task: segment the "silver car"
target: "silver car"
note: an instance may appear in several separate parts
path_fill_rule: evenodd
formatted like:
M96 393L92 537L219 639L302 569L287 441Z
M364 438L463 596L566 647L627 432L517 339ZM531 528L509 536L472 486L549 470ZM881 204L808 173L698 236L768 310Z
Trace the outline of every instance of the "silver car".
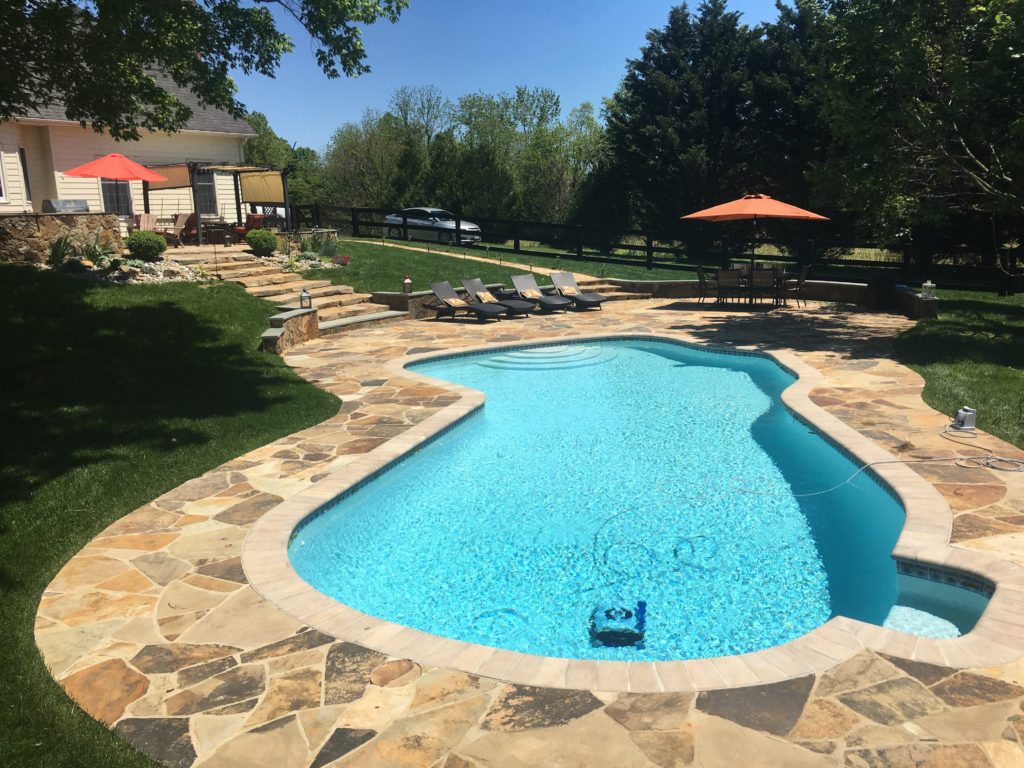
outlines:
M409 239L426 240L449 244L455 242L455 215L448 211L436 208L408 208L384 217L384 222L387 226L388 238L399 239L403 238L403 213L406 218L406 227ZM464 243L472 243L481 241L480 227L472 222L463 219L459 221L460 240Z

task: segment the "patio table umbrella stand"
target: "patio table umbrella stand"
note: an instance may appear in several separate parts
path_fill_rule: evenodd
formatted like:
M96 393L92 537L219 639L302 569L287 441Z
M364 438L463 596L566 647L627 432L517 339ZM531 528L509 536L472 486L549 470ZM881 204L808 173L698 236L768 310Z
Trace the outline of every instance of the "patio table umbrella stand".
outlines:
M682 216L682 220L696 220L717 222L724 221L751 220L754 228L755 241L758 219L773 218L819 221L829 221L826 217L774 199L764 194L751 194L735 200ZM752 247L751 256L751 268L753 271L755 255Z

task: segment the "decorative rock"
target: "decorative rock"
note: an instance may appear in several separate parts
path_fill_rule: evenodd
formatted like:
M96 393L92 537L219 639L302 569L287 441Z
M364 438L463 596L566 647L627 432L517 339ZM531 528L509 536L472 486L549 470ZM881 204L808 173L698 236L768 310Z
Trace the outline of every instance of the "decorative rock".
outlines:
M370 680L373 685L395 687L409 684L416 681L422 675L419 665L409 660L404 659L387 662L373 669L370 675Z
M91 716L109 726L120 718L129 704L144 695L149 687L149 679L128 667L122 659L111 659L77 672L62 680L61 684L76 703Z

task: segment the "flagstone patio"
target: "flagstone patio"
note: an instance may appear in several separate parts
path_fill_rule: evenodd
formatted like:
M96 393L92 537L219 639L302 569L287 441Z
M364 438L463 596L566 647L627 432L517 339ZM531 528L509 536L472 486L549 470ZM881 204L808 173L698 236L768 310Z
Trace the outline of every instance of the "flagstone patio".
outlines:
M259 449L179 486L109 527L65 566L45 591L37 616L36 641L53 675L83 709L163 765L208 767L466 766L1024 766L1024 657L994 666L979 666L969 654L937 663L920 661L914 637L885 653L858 647L828 668L765 685L727 688L726 674L697 691L640 693L520 685L371 650L300 623L254 591L240 562L249 529L267 513L461 400L459 392L395 370L393 361L432 351L595 334L660 334L694 342L787 351L822 374L810 396L816 404L894 454L906 457L953 455L959 448L938 436L948 419L922 404L920 377L889 359L890 339L911 324L903 318L825 304L768 313L719 310L659 301L618 301L599 311L492 323L419 321L320 339L295 348L286 359L301 375L343 399L337 417ZM953 512L951 540L956 547L1024 565L1024 475L956 467L951 463L908 465L941 492ZM975 442L1020 459L1024 453L984 434ZM672 688L654 677L647 686Z

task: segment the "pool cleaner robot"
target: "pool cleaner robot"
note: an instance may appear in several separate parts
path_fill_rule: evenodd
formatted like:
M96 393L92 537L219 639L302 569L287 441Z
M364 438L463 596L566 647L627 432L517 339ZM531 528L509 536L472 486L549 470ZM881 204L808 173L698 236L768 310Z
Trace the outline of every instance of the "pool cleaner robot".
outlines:
M646 601L638 601L634 608L620 607L596 607L591 616L590 626L591 644L596 647L642 647L645 634Z

